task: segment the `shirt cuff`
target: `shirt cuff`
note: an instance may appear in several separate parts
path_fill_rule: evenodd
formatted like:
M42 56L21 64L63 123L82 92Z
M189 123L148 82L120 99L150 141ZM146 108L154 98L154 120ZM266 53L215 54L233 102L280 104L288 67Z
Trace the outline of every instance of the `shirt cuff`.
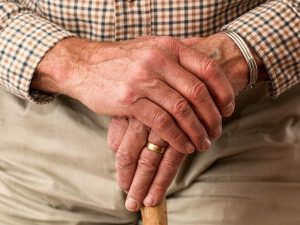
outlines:
M295 1L283 1L271 1L256 8L245 14L222 28L222 30L231 30L239 34L254 50L263 62L269 75L270 81L268 91L268 93L271 98L275 98L296 84L300 82L300 37L299 10L300 4Z
M30 83L37 66L45 54L59 41L65 38L70 37L75 35L65 30L50 22L39 17L28 11L23 11L18 13L17 13L15 17L9 17L8 20L3 23L0 34L0 49L1 53L0 66L0 85L19 97L33 101L33 102L41 104L51 102L55 96L50 93L39 92L35 91L30 91Z

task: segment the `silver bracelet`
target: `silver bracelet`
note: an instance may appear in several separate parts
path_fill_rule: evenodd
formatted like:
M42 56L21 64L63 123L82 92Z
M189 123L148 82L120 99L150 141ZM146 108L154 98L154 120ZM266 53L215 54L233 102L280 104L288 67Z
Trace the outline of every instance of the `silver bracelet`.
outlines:
M245 58L246 61L248 66L250 75L249 76L249 82L246 88L244 89L246 90L250 88L253 88L255 83L256 83L258 75L258 71L256 62L254 57L251 51L245 41L236 33L230 30L224 30L219 33L223 33L229 36L237 45Z

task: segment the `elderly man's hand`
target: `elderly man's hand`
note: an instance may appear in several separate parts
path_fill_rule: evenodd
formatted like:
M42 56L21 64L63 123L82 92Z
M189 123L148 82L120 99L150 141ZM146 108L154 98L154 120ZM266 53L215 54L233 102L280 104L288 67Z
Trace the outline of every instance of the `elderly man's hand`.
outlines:
M143 203L148 206L152 206L158 204L173 180L179 168L186 156L185 154L180 153L170 146L163 155L149 150L145 146L147 140L159 146L164 146L168 144L161 139L151 130L135 120L129 120L115 117L112 121L108 137L108 143L112 150L117 153L117 159L116 163L118 172L118 183L122 189L129 191L126 203L126 207L130 210L135 211L139 209ZM241 53L235 44L230 38L223 34L217 34L207 38L194 38L183 40L183 42L197 50L205 53L215 60L222 68L226 73L232 85L236 95L247 86L248 78L248 68L245 60ZM261 62L257 59L258 67L261 75L260 80L266 76L266 72ZM212 138L217 138L217 135Z
M125 206L129 211L137 211L143 204L151 206L158 204L161 200L176 174L186 156L185 154L179 152L170 146L167 147L165 152L162 154L149 150L145 145L146 140L159 146L166 147L167 143L161 139L151 130L136 120L114 117L112 120L108 136L109 145L116 154L117 179L119 185L123 190L128 191L128 194Z
M68 38L61 41L50 50L41 61L32 82L32 88L44 91L54 92L68 95L79 100L96 113L107 115L134 118L150 128L177 150L183 153L191 153L195 148L200 151L208 150L210 144L209 137L219 136L221 129L221 115L230 115L233 110L234 95L229 81L223 72L211 58L204 54L200 54L186 45L170 37L144 37L134 40L117 43L107 43L91 42L77 38Z

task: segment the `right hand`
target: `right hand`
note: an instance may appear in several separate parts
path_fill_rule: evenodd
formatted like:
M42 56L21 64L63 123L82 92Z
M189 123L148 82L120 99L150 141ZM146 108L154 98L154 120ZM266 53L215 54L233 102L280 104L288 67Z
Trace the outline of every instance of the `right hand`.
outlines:
M206 55L200 53L171 37L143 37L135 40L113 43L104 43L92 42L76 38L68 38L59 42L56 46L49 51L40 63L37 69L38 76L34 77L32 87L39 90L55 92L65 94L79 100L96 113L107 115L134 118L153 130L160 137L167 142L177 150L183 153L190 153L194 151L194 147L201 152L211 147L209 139L221 132L221 115L226 116L232 113L233 107L228 112L228 106L233 106L234 96L229 80L217 64ZM44 75L48 78L48 82L40 82Z

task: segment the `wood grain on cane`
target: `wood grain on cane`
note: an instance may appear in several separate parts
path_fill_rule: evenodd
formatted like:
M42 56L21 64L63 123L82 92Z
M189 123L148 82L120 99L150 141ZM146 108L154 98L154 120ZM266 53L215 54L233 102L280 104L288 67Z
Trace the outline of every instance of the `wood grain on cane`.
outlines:
M143 222L143 225L168 225L167 215L166 198L162 198L164 199L160 202L160 204L154 207L149 207L143 206L141 209L142 218Z

